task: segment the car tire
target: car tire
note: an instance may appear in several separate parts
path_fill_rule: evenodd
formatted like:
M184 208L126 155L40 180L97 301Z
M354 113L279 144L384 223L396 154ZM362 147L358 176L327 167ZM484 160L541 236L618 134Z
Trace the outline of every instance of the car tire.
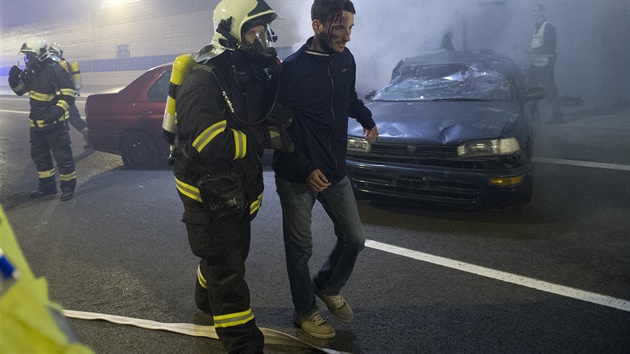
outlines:
M128 135L123 141L121 145L121 154L124 165L130 169L151 169L156 167L160 159L159 149L151 137L144 133L137 132Z

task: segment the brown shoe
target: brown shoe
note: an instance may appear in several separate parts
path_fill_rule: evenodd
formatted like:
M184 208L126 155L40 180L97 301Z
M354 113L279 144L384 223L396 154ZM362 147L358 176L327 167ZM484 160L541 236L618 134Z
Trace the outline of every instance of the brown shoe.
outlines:
M309 315L301 315L294 311L293 318L296 325L297 325L310 335L313 337L323 339L329 339L335 337L336 333L332 327L321 315L319 311L317 311Z

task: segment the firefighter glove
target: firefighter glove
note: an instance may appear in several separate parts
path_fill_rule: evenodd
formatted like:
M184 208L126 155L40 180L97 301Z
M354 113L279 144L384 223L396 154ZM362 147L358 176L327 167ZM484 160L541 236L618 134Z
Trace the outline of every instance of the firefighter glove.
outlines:
M18 85L20 81L19 77L22 72L22 71L18 66L14 65L15 66L12 66L9 72L9 86L14 87Z
M268 121L269 125L275 125L280 127L285 130L289 128L293 120L293 111L290 107L277 103L276 103L271 111L267 121Z
M294 145L291 139L289 131L279 126L269 126L265 127L267 131L266 145L265 147L267 148L285 152L294 152Z
M43 120L45 124L52 124L60 118L65 114L65 112L61 107L57 106L52 106L45 115Z

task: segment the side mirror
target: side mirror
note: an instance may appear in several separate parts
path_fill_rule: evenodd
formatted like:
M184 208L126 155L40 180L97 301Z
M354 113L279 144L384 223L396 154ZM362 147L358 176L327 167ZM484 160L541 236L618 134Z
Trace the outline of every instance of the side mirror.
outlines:
M543 88L537 87L530 87L525 90L523 97L523 101L535 101L543 99L545 96L545 91Z
M369 101L373 99L372 98L376 95L377 91L375 90L371 90L365 97L365 99Z

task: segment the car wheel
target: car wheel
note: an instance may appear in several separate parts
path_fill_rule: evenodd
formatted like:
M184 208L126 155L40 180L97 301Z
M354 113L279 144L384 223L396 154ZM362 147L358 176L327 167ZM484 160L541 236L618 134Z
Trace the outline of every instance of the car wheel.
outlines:
M160 158L160 154L157 146L153 140L147 135L143 133L132 133L125 138L121 146L121 153L123 162L126 167L132 169L150 169L156 167Z

